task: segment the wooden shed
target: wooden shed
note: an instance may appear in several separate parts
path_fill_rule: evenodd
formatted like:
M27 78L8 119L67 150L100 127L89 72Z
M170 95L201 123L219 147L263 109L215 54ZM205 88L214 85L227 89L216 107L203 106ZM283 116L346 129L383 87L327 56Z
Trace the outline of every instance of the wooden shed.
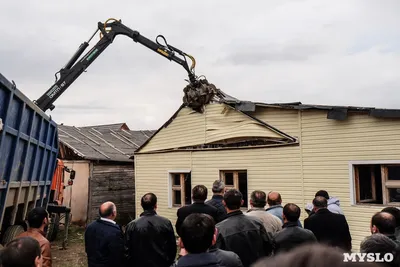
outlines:
M117 222L123 226L135 217L135 185L134 164L132 158L134 151L148 139L155 131L131 131L125 123L80 127L61 125L58 126L60 147L59 158L63 160L66 166L76 171L76 176L73 186L67 187L64 193L64 203L67 205L71 204L73 222L84 225L89 222L98 218L98 209L100 204L106 201L111 201L116 204L118 212Z
M135 152L136 192L136 204L139 196L148 191L154 192L159 197L158 212L175 222L177 208L191 203L190 189L197 184L205 185L210 189L214 180L219 179L224 180L226 184L239 189L245 197L244 210L250 206L248 200L252 190L262 190L266 192L273 190L280 192L284 203L293 202L300 206L302 211L301 220L306 216L304 209L307 203L311 203L317 190L326 189L331 196L337 197L348 221L353 239L353 249L358 250L361 239L370 234L370 220L373 214L387 206L400 206L400 139L397 134L400 130L400 110L393 110L361 107L309 105L298 103L275 104L244 101L226 95L203 107L205 112L199 113L182 105L172 117L149 139ZM138 213L141 206L136 205Z

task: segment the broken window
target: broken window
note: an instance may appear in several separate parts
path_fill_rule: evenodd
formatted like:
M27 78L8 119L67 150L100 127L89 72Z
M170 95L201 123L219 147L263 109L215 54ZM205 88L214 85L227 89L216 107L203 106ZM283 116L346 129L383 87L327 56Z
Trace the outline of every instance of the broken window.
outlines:
M171 185L171 190L172 206L176 207L180 207L191 204L191 173L170 173Z
M380 204L384 205L397 204L400 202L400 165L391 165L373 164L369 165L365 164L366 165L354 165L354 179L356 199L356 204Z
M226 189L226 190L233 189L233 188L238 190L242 193L244 202L242 206L243 208L247 208L248 206L248 199L247 178L247 171L245 170L237 170L233 171L225 170L220 172L220 180L221 180L225 183Z

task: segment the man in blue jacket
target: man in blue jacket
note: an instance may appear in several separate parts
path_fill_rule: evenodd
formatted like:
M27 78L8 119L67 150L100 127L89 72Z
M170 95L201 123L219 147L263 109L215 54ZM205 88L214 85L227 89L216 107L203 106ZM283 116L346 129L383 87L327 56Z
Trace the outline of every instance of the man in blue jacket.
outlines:
M274 191L270 191L272 192L269 192L267 198L267 202L269 206L270 207L266 209L266 213L267 212L278 217L281 221L284 225L283 214L282 198L280 194L280 193ZM303 227L299 219L297 222L297 224L299 227Z
M85 232L85 249L88 259L88 267L107 267L111 266L116 267L122 267L124 263L124 245L123 234L120 226L116 224L115 219L117 216L117 210L115 204L111 202L105 202L100 206L99 211L100 218L88 225L88 226Z

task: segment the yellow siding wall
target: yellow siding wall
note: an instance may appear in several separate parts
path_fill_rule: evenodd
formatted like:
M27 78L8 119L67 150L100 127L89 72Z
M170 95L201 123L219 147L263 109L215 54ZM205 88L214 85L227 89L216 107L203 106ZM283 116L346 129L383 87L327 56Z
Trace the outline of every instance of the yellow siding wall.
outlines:
M317 190L326 189L331 196L335 196L340 199L342 208L348 221L353 239L353 248L358 250L361 240L370 234L369 229L370 219L375 212L380 211L383 207L370 207L351 206L350 199L350 180L349 161L379 160L400 160L400 139L397 135L400 131L400 120L378 119L364 115L350 115L346 121L336 121L326 119L326 112L310 111L303 111L301 120L302 124L301 148L303 157L303 167L305 196L307 202L311 202Z
M135 155L135 188L136 210L137 217L142 211L140 200L145 193L150 192L156 194L158 201L158 210L159 214L167 217L172 220L176 215L176 209L168 209L168 195L169 189L168 187L169 171L184 170L190 170L191 166L191 152L176 152L172 153L148 154Z
M369 225L370 219L375 212L380 211L383 207L361 206L352 206L350 202L350 184L349 161L378 160L400 160L400 139L397 135L400 131L400 120L378 119L359 114L350 115L346 121L327 120L325 111L299 111L268 108L257 108L256 117L290 135L299 137L301 146L282 147L255 149L221 150L217 151L177 152L154 154L140 154L135 155L136 165L137 215L140 211L140 196L151 190L159 196L159 214L169 217L175 224L176 208L168 208L168 170L190 169L192 173L192 185L203 184L210 188L213 181L218 178L219 170L232 168L237 169L248 169L248 190L249 194L255 189L279 191L282 195L284 203L294 202L302 208L302 221L304 217L304 204L311 202L317 190L326 189L331 195L339 198L350 227L353 240L353 249L358 250L360 243L365 236L369 235ZM193 128L193 135L204 136L204 128ZM167 138L162 133L158 138Z
M211 189L213 181L219 178L219 170L243 169L247 169L248 181L248 190L249 194L254 190L258 189L268 192L271 190L277 190L282 193L284 202L294 202L301 205L302 201L302 191L300 173L299 146L292 146L290 147L282 147L255 149L247 149L216 151L176 152L153 154L140 154L136 155L135 163L136 177L136 190L137 214L141 213L140 200L141 196L150 191L155 193L159 199L158 203L159 214L168 217L175 225L177 208L168 208L168 171L173 170L186 170L188 169L192 171L192 187L198 184L205 184L209 190L209 199L212 194Z
M140 150L140 152L145 152L164 149L197 145L204 144L205 139L205 135L204 131L205 127L205 122L204 115L196 112L188 108L182 108L179 112L174 120L167 127L162 129L149 141L147 145ZM184 135L184 138L181 137Z
M299 111L295 110L282 109L276 108L271 108L257 107L254 116L263 121L276 128L281 131L294 137L298 137L299 133Z
M176 118L165 128L164 128L156 135L149 142L140 152L144 152L199 145L206 144L221 140L239 137L263 137L282 138L282 136L267 128L260 123L224 104L210 104L205 107L205 111L203 114L195 112L189 108L184 108L180 110Z
M267 137L282 138L278 133L273 132L260 123L244 114L237 111L230 107L223 104L213 104L207 105L205 114L206 122L206 143L211 143L220 140L238 137Z

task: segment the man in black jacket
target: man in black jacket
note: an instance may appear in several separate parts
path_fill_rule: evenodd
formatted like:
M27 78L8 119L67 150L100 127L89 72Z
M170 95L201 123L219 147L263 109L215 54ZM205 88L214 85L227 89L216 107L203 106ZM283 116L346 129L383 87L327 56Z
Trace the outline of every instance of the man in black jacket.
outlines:
M327 199L321 196L319 196L314 198L313 202L314 210L315 214L305 219L304 224L304 228L309 230L313 232L318 241L334 247L338 247L346 251L351 251L352 246L351 243L352 239L350 233L348 224L346 219L344 215L332 213L327 208Z
M206 204L216 207L218 211L217 219L216 223L222 221L226 218L226 214L227 214L224 206L222 202L225 189L225 185L223 181L219 180L215 180L213 184L212 190L213 194L212 199L208 200Z
M226 267L219 264L218 259L215 254L208 253L208 249L211 247L215 231L215 224L213 219L205 214L194 213L186 217L181 226L181 234L179 239L180 247L185 249L187 253L171 266L178 267Z
M119 267L124 266L124 243L122 229L116 224L115 219L117 216L117 210L115 204L111 202L105 202L100 206L99 211L100 218L88 225L84 235L85 241L85 249L88 259L88 267Z
M241 193L235 189L231 189L224 194L224 200L223 202L227 211L227 218L216 225L218 232L216 247L224 250L231 251L237 254L241 260L244 267L248 267L257 260L262 257L271 255L273 250L273 242L271 238L267 233L263 224L259 219L251 216L247 216L243 214L240 208L243 203L243 198Z
M400 255L399 246L392 240L388 237L384 235L379 233L375 233L367 237L361 242L360 247L360 253L380 253L380 255L385 255L386 253L390 253L394 256L392 261L382 265L382 267L386 266L387 267L400 267Z
M192 196L193 204L179 208L177 212L177 219L175 227L178 234L180 237L180 227L187 216L194 213L202 213L210 215L214 220L216 222L218 222L218 211L215 207L205 204L205 200L207 199L207 188L203 185L196 185L192 190Z
M157 206L157 198L155 194L151 193L146 193L141 199L141 205L144 211L144 212L140 214L140 217L130 222L127 226L125 236L125 244L127 251L127 266L146 267L168 267L174 262L177 249L176 240L173 227L171 223L168 219L158 215L156 212Z
M302 244L308 243L312 243L317 241L315 236L311 231L298 226L297 222L300 216L301 211L297 204L289 203L284 206L283 211L283 218L284 222L283 229L275 235L275 245L276 243L275 254L281 252L288 251Z
M201 244L204 237L202 233L206 234L204 230L209 227L207 226L210 224L214 225L214 230L213 234L212 245L215 245L216 241L217 230L215 227L215 223L211 216L204 214L190 214L185 220L183 224L187 227L199 231L195 234L192 234L189 236L182 235L179 242L181 247L184 248L185 246L189 247L184 256L183 255L185 266L190 263L190 266L195 266L192 264L196 264L196 259L200 265L206 265L202 258L203 256L210 259L215 257L217 262L218 266L225 267L243 267L240 259L236 253L219 249L212 246L208 248L208 253L204 253L195 255L197 253L193 253L195 244ZM181 258L171 267L177 267L182 266L182 263L178 264ZM204 223L199 225L200 220ZM192 254L192 255L185 258L188 254Z

